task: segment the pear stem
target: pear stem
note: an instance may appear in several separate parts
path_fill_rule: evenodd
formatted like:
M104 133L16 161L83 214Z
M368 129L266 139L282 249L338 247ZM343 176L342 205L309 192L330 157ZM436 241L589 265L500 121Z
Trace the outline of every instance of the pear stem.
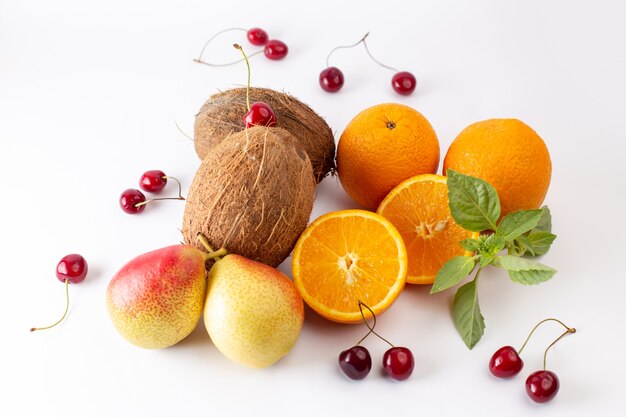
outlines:
M49 326L37 328L35 327L31 328L30 331L33 332L38 330L42 330L49 329L57 325L63 321L67 314L69 309L69 279L67 278L65 279L66 295L66 306L65 311L62 317L55 323Z
M233 46L241 52L245 61L247 68L247 83L246 98L247 110L250 111L250 94L251 74L250 65L247 57L242 47L238 44L234 44Z
M208 252L208 253L204 255L205 262L211 259L221 260L221 257L227 255L228 253L226 249L222 248L216 251L214 251L210 245L207 239L202 233L198 233L197 238L204 247Z

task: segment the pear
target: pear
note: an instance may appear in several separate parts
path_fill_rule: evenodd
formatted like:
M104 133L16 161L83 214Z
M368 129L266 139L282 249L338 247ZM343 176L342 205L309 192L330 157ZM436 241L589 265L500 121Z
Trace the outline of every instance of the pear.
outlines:
M228 358L238 363L255 368L262 368L270 366L286 355L294 345L299 336L303 325L304 313L303 301L299 293L289 278L277 269L235 254L230 254L215 263L209 274L209 280L204 312L204 322L208 333L216 347Z
M173 245L138 256L121 268L112 279L107 289L106 302L110 317L117 331L131 343L144 348L153 349L168 347L177 343L191 333L196 326L202 313L206 291L206 274L205 263L207 255L195 247L184 245Z

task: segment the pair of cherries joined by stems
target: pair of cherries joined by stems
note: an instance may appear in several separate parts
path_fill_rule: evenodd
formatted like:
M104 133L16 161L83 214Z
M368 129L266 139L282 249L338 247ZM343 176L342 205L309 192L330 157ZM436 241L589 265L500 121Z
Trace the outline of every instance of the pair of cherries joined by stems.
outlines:
M338 46L331 50L326 59L326 68L320 72L319 79L319 84L324 91L332 93L339 91L344 86L344 76L342 71L338 68L330 65L329 61L332 54L339 49L350 49L362 44L369 57L377 64L384 68L388 69L394 72L391 82L393 90L402 95L409 95L415 90L416 84L416 79L414 75L407 71L400 71L392 67L386 65L374 58L369 49L366 42L369 32L357 42L351 45L343 46Z
M521 348L517 351L511 346L503 346L494 353L489 362L489 369L492 374L499 378L510 378L518 374L524 365L520 355L534 332L540 325L548 321L553 321L562 325L566 330L544 350L543 369L530 374L526 380L526 391L529 397L535 402L542 403L552 400L556 395L560 386L560 381L556 374L552 371L546 369L546 358L548 350L562 338L567 335L576 332L576 328L570 328L558 319L551 318L547 318L538 323L531 331Z
M218 32L209 38L203 46L201 50L198 58L194 59L194 62L214 67L228 66L242 61L240 60L227 63L212 63L203 60L203 56L207 47L215 38L224 33L232 31L242 31L246 32L246 37L251 44L257 46L263 46L263 50L257 51L250 55L250 57L262 53L270 60L282 60L288 53L288 46L283 42L276 39L269 39L267 32L260 28L242 29L244 28L229 28Z
M404 380L410 377L414 368L414 358L412 353L407 347L396 347L387 340L378 334L374 329L376 325L376 317L373 311L366 305L360 301L358 301L360 311L363 321L370 331L352 347L341 352L338 358L339 365L343 372L350 378L354 380L360 380L364 378L369 374L372 364L371 356L368 350L360 344L372 333L391 346L384 354L382 363L385 373L390 377L396 380ZM364 306L371 314L373 318L373 322L372 327L368 324L363 311Z
M139 183L141 189L147 192L154 193L160 192L166 185L169 179L176 181L178 185L178 197L171 197L147 199L145 195L140 190L134 189L126 189L121 195L119 200L120 206L125 213L132 214L137 214L142 212L147 204L153 201L164 200L186 200L182 197L181 190L181 184L176 178L168 176L161 170L151 170L145 172L141 177Z
M53 324L45 327L34 327L30 329L31 332L41 330L49 329L56 326L63 321L67 314L69 309L69 283L77 284L83 281L87 275L88 269L87 263L84 257L78 254L69 254L62 258L57 265L56 270L56 276L58 280L65 283L66 295L66 308L61 318Z

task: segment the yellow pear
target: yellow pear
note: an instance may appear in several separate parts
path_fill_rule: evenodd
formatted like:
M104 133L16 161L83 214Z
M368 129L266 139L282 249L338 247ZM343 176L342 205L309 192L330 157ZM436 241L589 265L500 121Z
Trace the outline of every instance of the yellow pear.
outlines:
M208 333L216 347L227 357L236 362L250 367L261 368L270 366L286 355L294 345L300 334L303 325L304 311L302 298L289 278L276 269L235 254L231 254L216 262L210 271L207 295L204 311L204 322Z

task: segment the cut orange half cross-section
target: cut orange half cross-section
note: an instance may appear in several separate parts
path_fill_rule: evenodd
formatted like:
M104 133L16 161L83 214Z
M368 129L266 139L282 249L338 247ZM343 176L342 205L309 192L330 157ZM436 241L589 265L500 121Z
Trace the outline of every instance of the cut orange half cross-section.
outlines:
M406 247L408 256L408 265L407 282L417 284L432 284L439 270L447 260L455 256L464 255L470 255L460 245L460 241L467 238L477 238L478 234L467 231L459 226L451 216L448 204L446 177L438 175L425 174L413 177L399 184L387 195L378 208L377 213L388 219L397 229L402 237Z
M343 323L356 323L362 320L359 305L359 301L370 307L375 314L382 313L394 302L404 287L407 270L407 255L402 238L396 229L388 220L374 213L362 210L343 210L325 214L313 222L303 233L296 244L293 254L292 267L294 282L306 303L320 315L330 320ZM364 309L364 313L368 318L371 314Z

